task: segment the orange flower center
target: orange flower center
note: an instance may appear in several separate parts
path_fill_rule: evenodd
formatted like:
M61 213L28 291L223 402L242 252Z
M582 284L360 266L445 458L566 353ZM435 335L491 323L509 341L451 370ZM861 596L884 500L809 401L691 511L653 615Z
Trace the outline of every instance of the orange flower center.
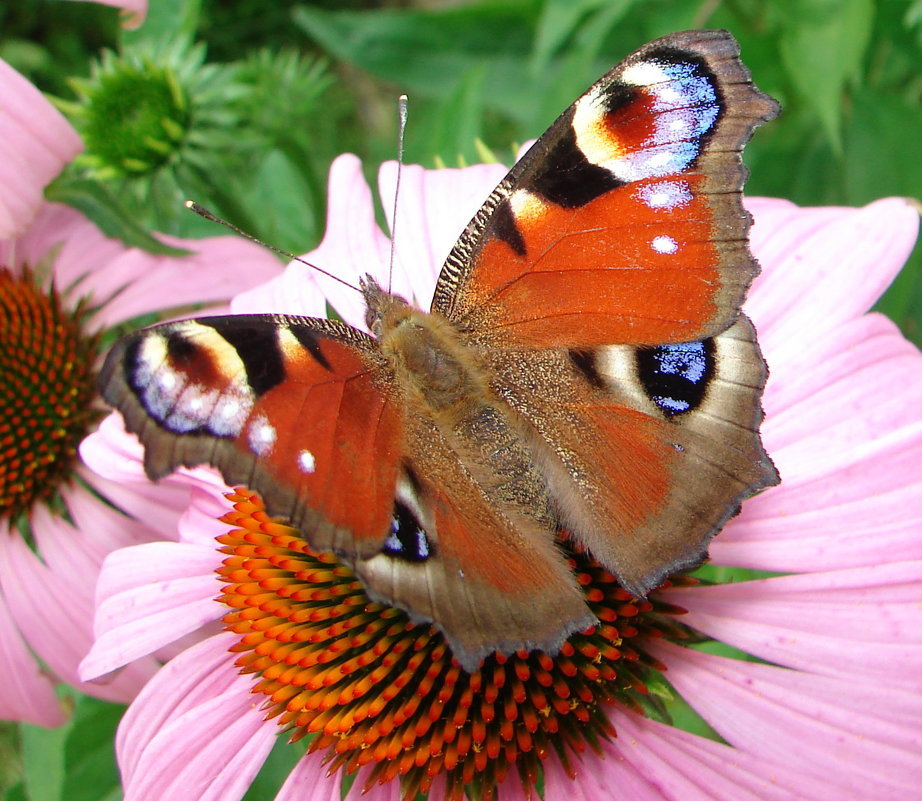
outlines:
M218 539L227 557L218 572L226 583L221 600L232 609L223 617L227 629L240 635L236 665L257 677L254 691L267 696L264 707L295 740L310 737L309 751L324 751L331 768L353 773L366 764L373 767L366 787L399 778L405 800L428 791L436 777L444 776L448 799L495 797L495 788L513 768L527 790L539 780L541 762L553 751L572 774L571 758L615 734L606 710L616 704L642 713L654 707L647 686L664 667L642 650L645 637L683 636L684 628L672 618L683 611L657 600L637 601L607 571L585 555L570 551L571 563L599 624L571 638L556 656L540 652L490 655L476 673L468 674L458 665L436 627L411 623L405 612L370 601L357 577L333 555L314 552L299 532L268 517L258 496L240 488L231 497L235 510L222 519L237 528ZM679 576L672 583L693 583Z
M69 311L63 309L56 290L46 291L37 285L29 271L15 277L8 269L0 268L0 517L14 517L29 510L36 501L49 498L70 474L80 441L97 416L91 405L95 392L93 364L97 350L97 339L83 332L86 315L82 307Z

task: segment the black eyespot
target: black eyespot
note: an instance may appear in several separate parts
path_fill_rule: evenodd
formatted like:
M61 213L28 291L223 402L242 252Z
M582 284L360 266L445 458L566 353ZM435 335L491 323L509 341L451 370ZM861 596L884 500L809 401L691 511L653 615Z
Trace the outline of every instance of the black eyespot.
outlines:
M418 563L426 561L432 553L432 547L425 530L414 513L401 499L395 501L390 531L382 549L383 553L408 562Z
M279 343L277 329L257 323L250 323L246 316L200 318L195 322L214 328L235 350L246 370L249 386L257 396L264 394L282 382L286 375L283 356Z
M574 366L590 385L598 389L603 389L607 386L599 372L596 365L595 352L590 350L570 350L569 357Z
M668 418L686 413L696 408L702 403L714 371L714 352L713 339L695 342L675 344L639 349L636 354L638 375L649 397Z
M495 236L506 243L518 256L522 257L526 256L526 244L523 236L517 225L513 211L507 198L496 207L491 223Z
M175 331L171 331L166 334L166 344L168 357L173 364L179 365L183 365L193 357L198 352L198 348L190 341L184 333ZM135 341L135 346L139 345L141 340L139 339Z
M597 165L589 161L577 143L571 120L562 136L550 147L546 156L540 163L546 167L534 175L524 188L563 208L577 208L587 204L604 194L624 184L609 169Z

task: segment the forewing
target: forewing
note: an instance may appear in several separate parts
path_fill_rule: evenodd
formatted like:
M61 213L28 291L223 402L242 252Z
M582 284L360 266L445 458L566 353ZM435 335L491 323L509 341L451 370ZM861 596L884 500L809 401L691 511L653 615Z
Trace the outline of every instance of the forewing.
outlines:
M403 440L403 421L389 373L373 339L344 324L318 319L265 315L244 315L180 321L141 330L119 341L109 353L99 381L104 398L123 413L128 429L138 435L145 448L145 469L156 480L180 466L213 465L229 484L243 484L261 493L270 514L283 517L304 532L315 548L350 555L370 555L380 549L390 524L396 478Z
M469 225L450 254L440 276L432 307L485 343L511 346L583 348L614 343L648 345L696 340L715 335L732 323L757 268L746 245L750 219L740 203L745 171L739 154L757 125L777 115L777 103L753 87L733 37L726 31L692 31L665 37L636 51L589 89L550 128L511 170Z

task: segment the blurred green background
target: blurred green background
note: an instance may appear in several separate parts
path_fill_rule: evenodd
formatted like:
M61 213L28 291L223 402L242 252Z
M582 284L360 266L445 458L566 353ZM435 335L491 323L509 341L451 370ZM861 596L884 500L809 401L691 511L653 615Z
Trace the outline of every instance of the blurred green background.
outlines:
M213 226L179 209L178 198L190 196L270 243L300 253L312 248L322 235L327 167L336 154L348 150L362 155L369 173L396 153L396 96L403 91L411 96L405 160L429 166L481 161L486 147L508 164L519 143L535 137L593 81L643 42L677 30L700 27L729 28L737 38L758 86L782 101L784 115L758 131L745 156L752 173L747 193L785 197L801 204L863 204L888 194L922 197L922 0L456 0L296 2L292 0L152 0L148 20L138 31L122 31L114 8L60 0L18 0L0 4L0 55L73 112L82 97L71 79L88 77L103 48L121 57L142 53L145 65L184 51L190 116L185 122L196 132L194 153L179 151L170 165L114 177L80 164L51 191L85 209L105 207L110 217L181 235L215 234ZM58 733L8 726L0 731L0 790L9 801L96 800L120 797L111 754L111 734L120 710L77 697L74 724ZM916 343L922 342L922 250L918 249L880 305ZM291 748L270 759L264 783L252 789L247 799L268 798L294 756Z
M785 197L802 204L861 204L888 194L922 197L922 0L702 0L407 0L403 2L259 0L217 3L204 0L154 0L147 22L136 32L121 31L115 10L94 4L41 0L20 0L0 6L0 54L47 91L66 100L75 97L67 78L86 75L100 48L129 51L143 45L156 52L183 37L207 45L207 62L237 71L254 91L238 107L234 144L216 135L205 181L183 187L199 200L277 246L304 252L321 236L326 168L336 154L350 149L363 157L369 169L396 154L395 96L402 91L411 95L406 160L427 165L481 160L480 140L507 163L517 144L534 137L591 82L638 45L668 32L695 27L724 27L734 32L758 86L782 101L783 117L759 130L745 154L752 173L747 192ZM922 258L918 253L881 305L916 342L922 340ZM152 206L137 204L142 223L181 234L207 232L191 215L143 220ZM222 163L221 150L252 148L242 163ZM283 60L299 53L300 63Z

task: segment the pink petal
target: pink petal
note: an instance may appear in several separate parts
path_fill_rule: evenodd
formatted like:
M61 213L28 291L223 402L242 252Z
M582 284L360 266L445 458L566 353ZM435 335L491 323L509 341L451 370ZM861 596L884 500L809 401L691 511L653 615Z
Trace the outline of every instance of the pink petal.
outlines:
M417 165L404 165L401 175L400 195L396 218L394 291L416 302L419 307L427 309L431 301L437 277L450 250L461 233L491 192L508 171L502 164L487 164L458 169L427 170ZM379 173L379 190L383 208L391 230L394 231L393 201L398 163L390 161L382 164Z
M35 266L53 254L53 280L56 287L71 303L85 295L79 288L80 279L126 250L123 244L116 240L107 238L81 214L70 207L59 204L44 203L39 208L29 228L16 240L0 240L0 262L14 269L24 265Z
M192 240L161 236L162 241L175 247L190 250L189 256L158 256L133 248L96 270L80 287L85 291L92 291L98 299L109 298L96 317L101 325L112 326L150 312L177 308L191 304L221 301L279 275L283 269L274 255L252 242L233 236L223 236ZM117 294L111 297L107 291L117 287Z
M622 797L638 801L661 801L670 797L664 794L654 777L648 777L633 767L621 754L607 753L602 760L591 753L575 764L576 775L574 779L570 778L554 755L544 763L545 785L544 797L548 801L567 799L574 801L597 801L608 797L612 787L617 787Z
M106 554L118 548L140 544L157 538L155 532L142 522L126 515L86 489L82 484L76 483L62 488L61 493L70 515L77 529L87 534L87 546L94 560L94 565L98 568ZM90 473L89 469L81 472Z
M157 668L152 660L135 663L124 670L107 685L81 683L77 669L79 662L91 645L92 595L96 573L53 571L43 564L19 537L0 538L0 585L9 605L9 610L18 628L34 652L58 676L87 694L124 703L131 699ZM66 541L77 536L77 532L65 522L47 515L33 513L32 522L37 537L43 544L58 539ZM59 548L64 552L66 545Z
M65 119L32 84L5 62L0 59L0 96L4 97L0 110L0 186L4 187L0 201L0 239L12 238L24 232L43 203L43 189L82 149L82 144L76 132Z
M746 502L741 513L712 544L711 555L716 563L780 571L825 570L878 563L883 551L894 561L922 558L922 539L916 535L922 522L922 505L915 501L922 491L922 356L885 317L870 315L845 323L812 350L813 363L800 370L773 372L765 399L767 414L763 427L764 440L782 476L782 484Z
M761 658L785 666L829 676L839 676L883 682L891 686L922 690L922 560L813 574L787 576L731 584L667 590L668 600L688 610L682 621L708 635Z
M370 780L373 765L368 765L359 770L353 783L344 801L400 801L401 797L399 779L382 784L373 783L366 792L365 785ZM526 793L514 769L498 787L497 801L535 801L535 795ZM446 798L444 776L436 776L426 798L430 801L440 801ZM318 787L319 797L318 801L327 801L327 786ZM554 801L554 797L545 795L546 801ZM316 801L312 796L308 801Z
M363 791L371 770L371 766L367 766L358 771L355 779L344 801L401 801L401 795L399 789L399 781L393 781L383 784L373 784L367 792ZM444 799L444 794L440 797L436 791L428 796L433 800Z
M9 611L4 594L0 591L0 674L5 678L0 684L0 719L27 722L36 725L51 727L62 724L66 718L54 692L52 679L41 670L36 660L25 643ZM0 520L0 541L18 536L11 532L5 520Z
M875 313L846 322L815 345L806 347L810 361L792 370L780 365L773 370L765 397L766 419L763 428L767 448L774 452L821 432L829 441L828 447L845 447L922 419L918 402L922 397L922 355L916 347L905 339L890 321Z
M532 801L535 797L533 793L526 791L515 771L511 771L504 780L498 787L498 801Z
M106 559L96 588L95 642L80 667L81 677L92 678L107 673L157 650L221 617L225 610L215 600L221 588L214 570L220 563L220 555L215 549L180 543L158 542L117 550Z
M325 318L327 314L327 301L319 284L321 280L331 283L330 279L324 279L313 268L293 260L284 270L282 274L259 286L236 295L231 302L231 312L238 314L261 313L280 313L319 318ZM306 258L313 258L310 253Z
M764 266L778 260L782 254L792 247L791 243L799 241L814 233L826 225L834 222L851 209L843 207L801 207L789 200L780 198L743 196L744 205L754 218L749 237L751 248L754 254Z
M866 312L898 273L912 249L918 232L919 215L909 202L898 197L877 201L861 209L821 210L804 210L791 222L761 242L756 254L764 270L756 280L745 308L757 324L761 344L772 366L788 359L797 362L804 344L821 338L841 324Z
M231 635L217 635L191 647L162 668L129 708L119 728L116 745L127 801L235 801L243 796L272 747L279 730L274 723L265 721L258 708L262 700L250 692L252 680L239 675L227 650L237 638Z
M166 483L154 484L121 484L114 480L102 477L90 469L79 470L80 475L97 492L119 508L132 510L137 518L144 521L144 528L153 532L160 538L174 539L178 537L177 527L180 510L176 508L177 493L172 490L179 489ZM188 504L189 488L181 488L185 494L185 504Z
M216 546L215 539L227 533L231 527L220 519L232 509L232 503L224 496L228 489L222 485L221 492L217 492L211 487L203 488L193 484L190 500L190 505L178 523L181 542L202 546L215 552Z
M275 797L274 801L341 801L341 779L338 773L327 777L327 768L323 766L323 754L305 754L291 772Z
M920 503L919 456L922 451L922 424L872 443L845 463L797 480L783 481L782 485L747 501L739 518L733 520L711 545L711 554L715 563L783 572L837 569L880 563L882 553L890 560L905 561L922 558L922 544L918 535L922 521L922 507Z
M154 484L146 477L143 467L143 449L135 436L124 431L124 422L120 414L112 413L101 422L95 432L85 437L80 446L80 457L93 472L86 475L86 479L112 502L127 510L163 538L176 539L183 516L196 516L205 506L204 497L219 498L229 490L215 470L208 468L182 469ZM222 506L212 505L210 509L221 508L220 514L225 514L229 507L221 501ZM190 497L195 497L195 507L190 511Z
M94 538L92 529L86 530L72 525L43 506L37 506L32 512L30 520L37 547L43 561L62 581L70 585L67 589L85 593L81 585L88 581L94 581L106 552ZM88 492L78 486L67 493L73 498Z
M916 692L901 691L883 682L857 683L852 676L838 679L817 676L754 663L728 659L664 643L652 649L669 667L667 676L676 688L722 736L737 747L822 779L833 777L847 784L852 798L901 799L911 797L922 780L922 697Z
M841 415L829 409L829 430L800 430L801 437L789 446L771 451L781 472L782 482L786 482L789 488L812 481L823 482L828 486L832 474L837 473L836 481L841 481L847 469L854 470L847 480L854 482L864 479L871 480L883 473L889 474L901 484L918 483L920 475L916 468L897 476L895 456L903 450L917 448L919 421L894 431L883 420L877 424L881 427L874 438L855 437L849 429L848 420L843 421ZM860 429L863 423L871 428L875 421L855 419L850 424ZM804 416L816 414L814 404L804 402ZM853 403L858 400L853 393L848 398ZM909 469L910 462L901 466Z
M617 797L639 801L789 801L813 799L825 801L831 797L844 798L839 787L790 768L782 762L769 762L741 751L629 713L616 715L614 722L618 735L614 741L602 743L604 760L588 755L576 763L577 779L571 782L553 758L546 763L545 796L548 801L571 798L575 801L591 801L611 797L612 788L617 788Z

